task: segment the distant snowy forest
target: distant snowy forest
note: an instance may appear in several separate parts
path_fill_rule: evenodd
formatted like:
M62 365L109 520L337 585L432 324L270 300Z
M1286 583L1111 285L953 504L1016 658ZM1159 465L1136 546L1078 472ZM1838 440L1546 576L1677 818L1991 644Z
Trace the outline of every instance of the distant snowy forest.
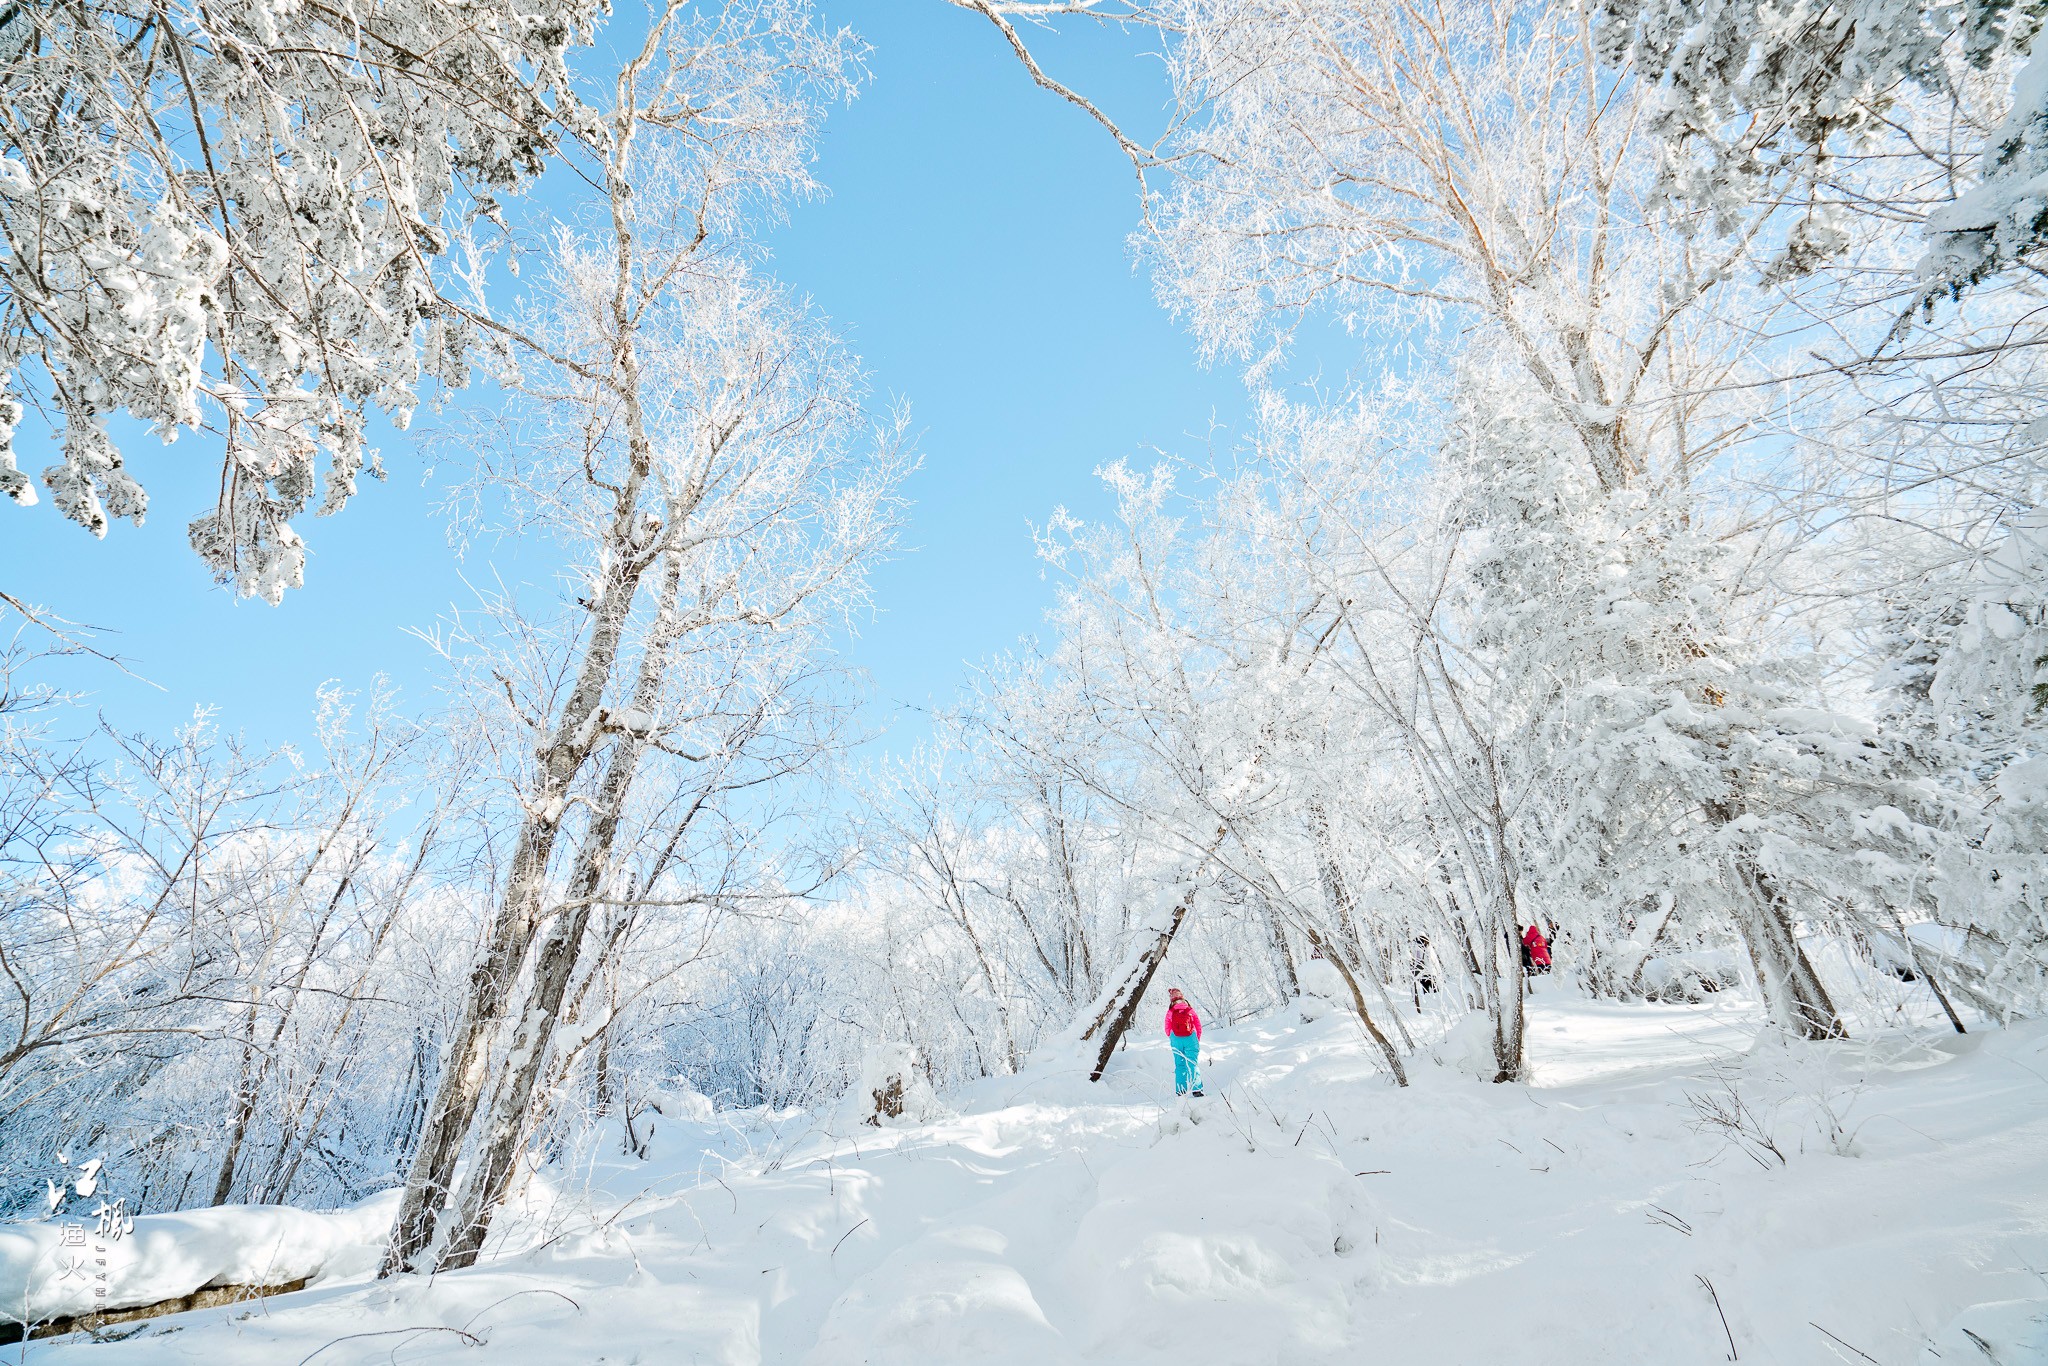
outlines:
M808 195L821 122L864 83L862 43L795 0L658 0L649 14L582 0L257 0L226 7L120 1L0 13L1 370L0 477L5 519L61 515L102 537L145 515L156 431L219 454L219 497L189 538L222 585L293 611L315 514L342 513L367 465L367 417L437 406L456 534L550 545L552 581L493 587L422 635L441 663L440 695L398 697L371 675L317 697L319 752L263 747L224 714L141 735L50 681L111 644L0 585L0 1214L41 1220L116 1193L134 1214L248 1203L335 1207L398 1189L384 1272L468 1267L528 1175L601 1134L629 1157L692 1091L723 1108L826 1108L857 1087L943 1095L1063 1046L1105 1071L1134 1022L1149 1036L1170 978L1226 1028L1320 991L1339 1003L1387 1084L1405 1086L1427 1041L1465 1028L1501 1084L1526 1079L1524 928L1549 935L1558 986L1602 1002L1746 1000L1791 1040L1996 1028L2048 1011L2048 83L2040 0L1584 0L961 0L1059 116L1091 121L1136 174L1132 245L1164 308L1256 394L1256 423L1198 458L1105 466L1113 517L1033 510L1053 600L1040 637L975 668L927 743L856 757L858 685L825 643L870 608L869 569L899 548L914 421L877 398L833 325L769 270L761 235ZM1043 28L1139 32L1165 56L1175 103L1158 128L1127 127L1037 54ZM1333 317L1353 329L1364 379L1328 392L1279 383L1299 326Z

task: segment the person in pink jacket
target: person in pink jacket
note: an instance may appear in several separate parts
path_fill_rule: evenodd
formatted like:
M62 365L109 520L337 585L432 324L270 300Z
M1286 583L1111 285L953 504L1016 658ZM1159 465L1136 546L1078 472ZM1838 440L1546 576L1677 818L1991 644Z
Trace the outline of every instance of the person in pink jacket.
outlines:
M1164 1029L1173 1053L1176 1094L1201 1097L1203 1093L1198 1061L1201 1026L1199 1015L1177 987L1169 990L1169 1003L1164 1022Z

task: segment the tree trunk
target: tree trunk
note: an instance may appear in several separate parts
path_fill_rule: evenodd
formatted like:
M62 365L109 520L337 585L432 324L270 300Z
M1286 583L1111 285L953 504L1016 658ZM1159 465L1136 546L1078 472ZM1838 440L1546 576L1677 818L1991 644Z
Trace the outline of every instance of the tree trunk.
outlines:
M1085 1041L1100 1032L1101 1041L1089 1079L1099 1082L1113 1053L1134 1019L1137 1007L1178 931L1192 908L1198 889L1191 885L1175 907L1167 924L1157 932L1151 942L1143 944L1114 986L1108 991L1093 1019L1081 1038Z
M226 1204L232 1192L240 1155L261 1087L261 1078L255 1067L255 1042L253 1037L256 1025L257 1005L252 1002L245 1022L233 1118L210 1204L217 1207Z
M602 425L622 425L628 457L618 482L595 481L610 495L609 522L597 538L604 567L599 585L589 598L590 636L567 698L544 747L503 896L471 980L469 993L435 1100L415 1155L380 1277L412 1268L433 1240L437 1204L448 1190L487 1078L492 1044L512 990L543 918L546 876L571 788L599 742L602 700L610 686L641 582L665 547L664 536L694 511L706 488L699 483L668 508L668 528L641 503L656 464L643 401L636 274L640 268L630 211L633 143L644 112L633 100L631 87L655 49L653 38L620 75L622 106L612 117L612 137L603 166L614 247Z
M948 903L945 908L961 929L973 952L978 970L997 1016L1008 1073L1014 1074L1020 1069L1022 1061L1016 1042L1009 1009L992 964L979 935L973 927L959 883L952 878L950 867L939 873L947 882L941 893L942 899Z
M1400 1055L1372 1019L1356 977L1336 947L1312 928L1304 928L1310 942L1342 977L1352 998L1354 1008L1364 1028L1377 1047L1398 1085L1406 1088L1408 1081Z
M1526 983L1520 960L1521 946L1511 921L1495 939L1494 954L1502 987L1499 992L1494 1043L1497 1066L1496 1083L1521 1081L1525 1066L1525 1021L1524 998Z
M1948 975L1947 991L1952 992L1996 1022L2008 1023L2013 1016L2012 1009L1988 993L1982 967L1928 945L1917 945L1914 950L1917 961L1940 965Z
M1382 975L1367 959L1368 946L1358 930L1352 893L1335 856L1334 844L1330 837L1326 812L1319 801L1309 805L1309 825L1318 863L1320 881L1330 913L1336 924L1342 947L1349 947L1352 959L1371 979L1381 1000L1400 1035L1403 1049L1413 1052L1414 1044L1386 988ZM1319 949L1327 959L1331 956L1330 948Z
M1923 959L1898 913L1893 910L1892 917L1897 930L1897 940L1904 949L1915 972L1927 985L1936 998L1954 1030L1957 1034L1967 1034L1967 1030L1929 965Z
M254 1036L262 998L260 981L250 1003L245 1028L235 1115L231 1128L230 1140L219 1171L211 1205L227 1204L235 1183L240 1156L269 1071L270 1062L292 1018L325 939L328 926L352 884L361 860L367 857L366 849L340 877L313 930L284 1000L277 1011L266 1046L259 1053ZM294 904L327 852L333 833L322 842L294 889L291 900ZM354 812L352 801L337 824L336 834ZM352 997L342 1018L353 1012Z
M1767 1007L1776 1023L1807 1040L1845 1039L1848 1034L1783 910L1771 880L1747 862L1736 871L1742 893L1738 926L1757 972Z
M595 1067L594 1090L594 1110L600 1116L609 1116L618 1104L612 1077L612 1052L614 1020L610 1017L600 1032Z
M1847 1038L1847 1033L1814 967L1800 945L1778 888L1757 862L1753 850L1738 847L1732 857L1737 896L1736 924L1754 965L1767 1010L1780 1026L1809 1041ZM1733 803L1709 802L1703 810L1714 826L1728 826L1741 812Z
M1755 850L1739 845L1730 852L1737 904L1734 919L1752 961L1767 1011L1779 1026L1808 1040L1847 1038L1847 1033L1815 969L1801 947L1777 886L1758 863ZM1745 813L1739 786L1727 799L1705 801L1701 811L1711 826L1725 829ZM1692 644L1692 652L1704 658L1705 650ZM1709 699L1719 706L1718 696Z
M432 1242L439 1208L449 1192L454 1168L481 1093L488 1061L490 1037L497 1025L512 978L524 958L527 943L519 924L523 903L533 892L531 885L511 884L490 939L473 969L463 1012L452 1039L443 1072L421 1130L380 1277L410 1270ZM532 862L533 850L523 846L514 870ZM534 842L552 846L552 834Z
M619 548L610 584L593 612L594 627L574 689L542 754L541 778L525 816L506 884L486 942L471 972L463 1013L451 1040L445 1068L415 1152L380 1277L411 1269L433 1240L438 1208L451 1187L455 1166L486 1082L491 1044L541 918L539 903L570 786L597 741L593 730L604 688L611 675L624 626L647 563L630 552L638 482L620 494L614 535Z
M541 1072L558 1019L558 1013L589 918L588 903L560 911L535 956L534 981L521 1012L506 1068L486 1113L477 1150L457 1198L450 1204L456 1215L436 1271L460 1269L473 1264L487 1234L493 1212L507 1192L531 1105L535 1081Z
M1220 824L1191 872L1189 888L1176 905L1167 924L1157 932L1152 942L1141 945L1113 986L1100 999L1100 1004L1081 1037L1084 1042L1101 1031L1102 1041L1089 1080L1100 1081L1109 1060L1131 1024L1138 1005L1178 931L1192 909L1198 890L1198 879L1227 836L1229 826Z
M523 1004L506 1066L486 1115L478 1151L455 1204L457 1215L437 1270L459 1269L473 1264L489 1228L492 1213L508 1191L521 1138L526 1132L537 1080L542 1072L595 903L603 888L623 812L648 742L642 730L631 730L618 735L568 882L568 897L536 953L532 985ZM666 558L657 596L657 615L644 648L631 703L636 714L650 715L659 701L677 631L676 616L682 557L673 553Z
M1045 814L1047 846L1063 896L1062 966L1064 971L1063 988L1070 1001L1077 999L1083 991L1092 992L1097 989L1083 906L1073 865L1073 856L1066 822L1055 810L1050 791L1041 786L1040 795Z
M1299 975L1294 958L1287 941L1281 918L1264 895L1258 895L1259 909L1266 926L1276 979L1284 1001L1297 999L1301 994Z
M1307 823L1317 861L1319 878L1340 941L1349 949L1352 962L1364 962L1367 949L1355 916L1355 902L1337 859L1326 806L1319 795L1307 804Z

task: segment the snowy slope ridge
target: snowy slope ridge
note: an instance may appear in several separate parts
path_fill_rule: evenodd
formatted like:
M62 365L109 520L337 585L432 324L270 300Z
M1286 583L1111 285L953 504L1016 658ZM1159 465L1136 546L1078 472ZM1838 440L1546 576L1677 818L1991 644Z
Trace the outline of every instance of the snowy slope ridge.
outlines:
M115 1347L66 1340L29 1349L37 1361L240 1363L469 1360L803 1366L1113 1363L1693 1363L1858 1361L1900 1366L2048 1361L2048 1026L1959 1037L1924 1033L1797 1049L1754 1036L1753 1005L1615 1005L1544 994L1532 1008L1532 1085L1479 1085L1460 1069L1455 1035L1401 1092L1375 1073L1348 1018L1279 1016L1212 1033L1206 1101L1174 1101L1163 1044L1132 1045L1099 1087L1056 1059L952 1098L949 1118L838 1138L794 1132L749 1155L731 1131L684 1123L658 1132L651 1162L602 1164L586 1187L540 1191L486 1264L465 1273L379 1284L341 1277L291 1296L159 1322Z

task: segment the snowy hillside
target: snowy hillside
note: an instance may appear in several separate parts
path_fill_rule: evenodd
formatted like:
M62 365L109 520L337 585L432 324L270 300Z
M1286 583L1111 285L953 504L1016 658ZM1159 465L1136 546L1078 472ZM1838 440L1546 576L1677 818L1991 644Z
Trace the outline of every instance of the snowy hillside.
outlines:
M1456 1039L1440 1043L1404 1092L1375 1074L1350 1018L1282 1015L1211 1033L1208 1097L1176 1102L1163 1043L1134 1043L1099 1087L1052 1059L949 1099L958 1112L935 1123L827 1138L792 1117L755 1129L663 1123L649 1162L607 1162L587 1189L560 1188L503 1225L507 1245L474 1270L377 1284L349 1278L284 1297L151 1323L115 1348L70 1340L30 1347L29 1360L62 1363L469 1361L946 1366L950 1363L1552 1363L1725 1361L1795 1363L1871 1360L1890 1366L2048 1361L2048 1026L1818 1046L1755 1042L1753 1005L1663 1006L1587 1002L1552 991L1532 1001L1530 1085L1487 1085L1464 1072ZM1716 1123L1739 1100L1754 1122L1743 1132Z

